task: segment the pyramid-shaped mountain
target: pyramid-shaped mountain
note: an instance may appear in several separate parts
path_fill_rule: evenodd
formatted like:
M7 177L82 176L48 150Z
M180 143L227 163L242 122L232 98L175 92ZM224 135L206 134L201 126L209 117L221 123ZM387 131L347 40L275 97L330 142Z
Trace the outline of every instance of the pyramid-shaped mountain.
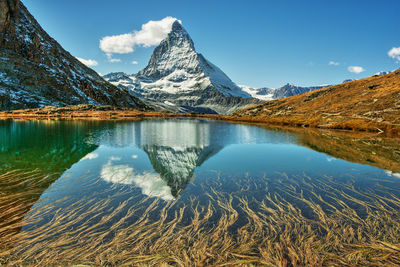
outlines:
M107 82L94 71L83 64L65 50L45 32L23 4L18 0L0 0L0 110L40 107L49 105L60 106L79 104L109 105L139 108L146 108L145 104L124 89L118 88Z
M201 145L189 147L174 147L151 145L146 145L141 148L148 154L151 163L155 171L160 174L161 178L166 181L171 190L172 195L176 197L184 190L187 185L193 178L196 167L200 166L208 159L219 152L224 147L215 145L213 146L203 146Z
M188 112L229 113L241 108L261 102L253 98L239 87L222 71L216 66L211 63L195 50L194 43L187 32L178 21L175 21L169 34L155 49L150 59L148 66L135 75L127 75L123 73L111 73L103 77L118 87L132 90L137 96L170 109L177 109L174 111Z

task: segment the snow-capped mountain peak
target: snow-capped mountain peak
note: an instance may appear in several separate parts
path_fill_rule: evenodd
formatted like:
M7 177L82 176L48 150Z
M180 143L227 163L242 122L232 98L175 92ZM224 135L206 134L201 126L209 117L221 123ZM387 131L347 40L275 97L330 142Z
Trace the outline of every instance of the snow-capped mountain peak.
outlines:
M103 76L106 80L117 86L130 90L133 94L151 102L162 108L179 112L229 113L238 109L257 104L265 101L294 95L321 88L326 86L302 87L289 84L276 89L266 88L254 88L247 86L238 86L220 69L209 61L201 54L196 51L194 43L187 31L183 28L179 21L175 21L167 37L155 48L148 65L136 75L129 75L122 73L113 73Z
M378 76L381 76L391 73L391 71L380 71L371 76L376 76L374 77Z
M150 89L170 92L175 93L179 91L196 90L204 90L209 85L215 86L218 91L226 96L251 97L250 95L242 91L240 87L233 83L226 74L222 72L219 68L204 58L204 56L196 52L193 41L187 32L178 21L174 21L171 31L168 35L155 49L147 67L141 71L137 75L143 82L142 86L146 86ZM171 86L177 89L178 90L171 90ZM160 79L166 81L161 83L159 81ZM156 79L158 83L154 84Z
M197 72L198 63L196 65L197 55L195 51L194 44L189 35L179 22L175 21L172 26L171 32L168 35L155 49L151 57L147 67L138 73L138 76L154 79L167 76L176 70L185 70L189 73Z
M119 87L128 89L135 95L156 104L170 103L170 106L178 107L177 111L192 112L221 113L229 113L241 108L260 103L259 100L253 99L250 94L244 91L238 86L221 70L196 51L193 41L188 33L182 26L179 21L175 21L168 36L155 48L147 67L135 75L130 75L114 73L103 76L106 80Z

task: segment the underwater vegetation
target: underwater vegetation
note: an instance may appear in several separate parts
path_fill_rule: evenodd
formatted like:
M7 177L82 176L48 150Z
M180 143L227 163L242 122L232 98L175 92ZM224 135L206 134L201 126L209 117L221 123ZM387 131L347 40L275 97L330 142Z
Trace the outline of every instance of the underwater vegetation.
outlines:
M364 190L350 177L346 180L335 179L327 175L314 176L280 173L255 178L248 175L239 179L215 173L206 178L196 187L205 193L197 196L180 196L189 200L184 202L179 200L167 201L130 194L129 187L118 191L118 200L122 195L124 200L113 209L112 198L87 199L83 198L69 203L65 209L53 209L53 202L35 208L20 221L20 217L26 212L26 207L33 204L20 195L35 194L34 186L47 178L38 179L36 172L27 173L14 171L0 175L1 188L8 186L8 194L0 197L1 217L1 263L15 265L66 265L77 264L155 266L186 266L205 265L222 266L231 265L254 266L260 265L277 266L327 265L332 266L367 265L400 265L400 188L389 187L396 182L390 179L376 181L376 186ZM91 175L79 178L95 183L97 179ZM24 194L18 190L22 180L25 187Z
M152 121L113 123L108 122L46 121L3 122L0 132L0 264L14 266L69 266L73 265L130 266L378 266L400 266L400 140L375 134L360 134L293 128L268 128L204 120L154 120Z

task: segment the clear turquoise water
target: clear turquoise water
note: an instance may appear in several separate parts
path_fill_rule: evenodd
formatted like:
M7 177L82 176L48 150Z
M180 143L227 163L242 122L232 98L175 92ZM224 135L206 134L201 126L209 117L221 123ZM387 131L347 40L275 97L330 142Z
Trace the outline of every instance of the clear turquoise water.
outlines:
M289 187L295 192L304 192L304 197L317 200L311 191L336 205L339 191L367 202L374 202L374 195L390 197L400 196L400 180L397 174L372 166L353 163L321 153L300 145L297 135L248 125L233 124L218 121L194 119L172 119L132 122L104 122L40 121L20 122L4 121L0 123L0 172L16 169L38 169L55 177L51 183L43 185L42 193L26 215L22 231L29 232L39 228L64 214L61 224L69 225L67 229L79 234L79 229L98 223L101 218L111 214L124 203L123 208L96 232L104 231L122 218L134 207L135 215L129 217L120 227L129 225L140 219L154 200L158 200L158 211L171 202L175 203L171 213L186 205L196 198L200 206L207 207L211 195L220 194L225 196L238 195L249 200L249 205L257 211L257 204L267 196L279 193L284 199L300 209L306 218L317 219L316 215L307 207L286 191ZM365 207L341 197L362 218L366 213ZM229 229L232 233L246 223L245 214L240 214L238 221ZM187 210L182 223L189 222L193 214ZM322 207L328 214L331 207L321 202ZM149 219L158 221L157 212L153 212ZM106 203L99 209L95 209L97 203ZM234 201L233 206L238 207L241 203ZM54 232L55 237L66 233ZM210 218L210 226L217 220ZM215 210L216 215L221 211Z

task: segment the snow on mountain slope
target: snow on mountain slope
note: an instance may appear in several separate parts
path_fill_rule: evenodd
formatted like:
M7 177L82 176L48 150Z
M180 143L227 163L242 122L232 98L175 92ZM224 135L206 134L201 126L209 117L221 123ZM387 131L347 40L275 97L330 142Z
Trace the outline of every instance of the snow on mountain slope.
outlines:
M193 41L187 32L177 20L172 25L171 31L168 35L154 50L149 62L148 66L135 75L129 75L118 73L111 73L103 77L116 86L129 90L133 95L158 103L169 103L169 106L175 106L181 108L186 112L225 113L230 113L242 108L260 103L260 101L251 97L251 95L244 91L238 86L224 73L216 66L208 61L200 54L196 52Z
M267 87L261 88L256 88L244 85L238 85L243 91L249 94L254 98L256 98L264 101L268 101L273 99L273 95L274 89L270 88L265 88Z
M250 95L244 92L235 84L230 79L230 78L217 67L208 61L200 54L196 52L193 41L189 35L179 22L175 21L167 38L163 40L155 50L151 58L148 66L137 74L138 78L141 79L141 85L143 89L158 90L170 93L175 93L181 90L197 90L203 86L214 85L218 91L227 96L250 97Z
M108 83L94 71L83 64L64 49L44 31L34 18L20 1L12 0L0 0L0 109L32 108L50 105L59 106L82 104L108 105L141 108L147 107L144 103L130 94L127 90L115 87Z
M124 73L110 73L103 77L114 85L128 90L134 95L148 101L153 101L152 105L158 105L162 108L180 112L229 113L241 108L265 101L286 97L311 91L326 86L301 87L288 84L277 89L265 88L257 88L241 85L236 85L223 71L196 52L193 41L187 32L178 21L175 21L169 34L154 50L149 62L148 66L135 75L128 75Z
M195 168L199 166L207 159L221 150L221 147L217 146L201 146L201 145L189 147L184 146L178 147L146 145L141 148L148 154L151 163L155 171L159 173L161 178L166 181L171 190L173 196L177 197L179 194L193 178L194 174Z
M391 71L380 71L371 76L378 77L376 76L381 76L391 73Z
M119 87L120 88L125 88L129 90L132 94L133 94L137 93L135 89L140 87L140 84L138 84L135 76L133 75L128 75L122 72L117 72L113 73L110 73L106 75L103 76L104 79L115 86Z
M273 99L278 99L292 96L302 94L308 92L326 87L330 86L328 85L324 85L307 87L303 87L292 85L294 84L287 84L274 90L273 95Z

